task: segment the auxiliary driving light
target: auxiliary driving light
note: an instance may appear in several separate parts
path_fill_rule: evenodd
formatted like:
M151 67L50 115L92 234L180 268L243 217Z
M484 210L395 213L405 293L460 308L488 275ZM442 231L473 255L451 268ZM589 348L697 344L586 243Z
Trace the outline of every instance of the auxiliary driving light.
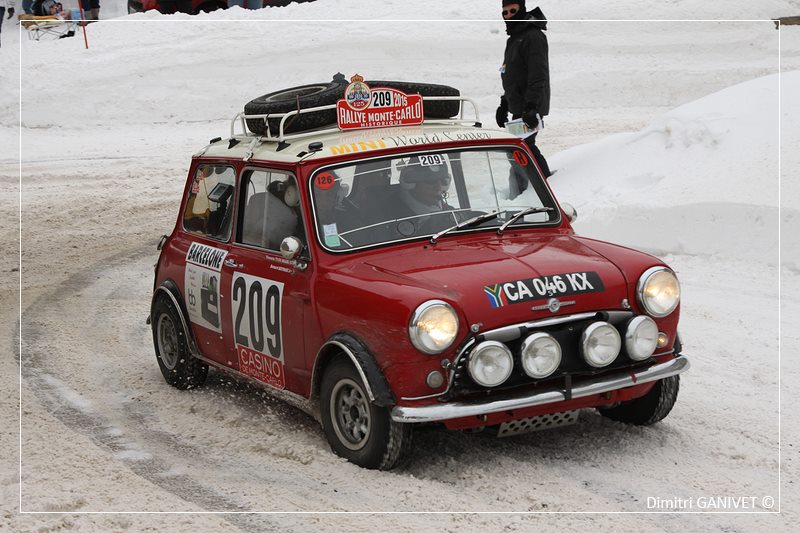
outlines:
M590 365L596 368L605 367L615 360L619 353L621 348L621 339L619 333L610 323L599 321L591 324L583 331L581 338L581 352L586 362Z
M511 374L513 369L513 357L509 349L502 343L495 341L484 341L477 346L471 353L469 357L468 368L470 375L475 382L486 387L492 387L497 386L506 381Z
M625 337L625 344L628 355L632 360L641 361L647 359L653 354L657 346L659 335L658 328L655 322L650 317L643 315L639 315L629 321Z
M561 361L562 354L560 344L550 335L543 332L538 332L529 336L523 341L521 349L521 355L522 365L525 372L529 377L537 379L542 379L552 374L558 367Z

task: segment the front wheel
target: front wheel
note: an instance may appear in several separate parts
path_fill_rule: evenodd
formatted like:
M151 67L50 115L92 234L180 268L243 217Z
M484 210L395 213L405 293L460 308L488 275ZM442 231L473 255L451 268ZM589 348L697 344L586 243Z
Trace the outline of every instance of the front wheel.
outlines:
M635 425L651 425L664 419L671 411L677 399L679 388L679 376L675 375L658 381L647 394L639 398L608 408L597 408L602 415L614 420Z
M327 439L334 453L361 467L372 469L388 470L399 464L406 456L411 444L411 427L407 424L402 424L392 421L388 408L375 405L370 402L360 376L351 363L344 359L337 359L326 368L321 385L320 404L323 429Z

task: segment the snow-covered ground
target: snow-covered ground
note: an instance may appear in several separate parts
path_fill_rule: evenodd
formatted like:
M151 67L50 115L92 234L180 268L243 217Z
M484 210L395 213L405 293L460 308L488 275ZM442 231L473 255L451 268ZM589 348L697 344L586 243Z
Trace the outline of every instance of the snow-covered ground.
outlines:
M388 473L365 471L334 457L312 419L252 388L212 373L208 387L186 394L167 387L158 373L146 324L155 242L172 227L190 155L210 138L227 133L230 119L248 99L273 89L326 79L334 73L448 83L475 97L489 125L499 93L497 70L505 39L502 24L462 20L496 18L499 2L471 0L455 3L389 0L374 6L351 0L318 0L314 3L250 12L237 9L192 17L142 14L90 25L88 51L80 38L31 43L6 20L0 50L0 232L4 243L0 269L0 330L8 348L0 364L0 418L2 530L299 530L522 530L530 528L645 530L788 530L797 528L797 408L800 305L800 214L793 200L800 198L800 26L776 30L771 22L553 22L550 27L553 110L538 144L558 172L550 181L558 197L578 207L577 232L656 252L676 269L684 287L681 333L694 367L684 378L677 407L661 425L646 429L629 428L585 411L577 426L500 441L457 433L421 432L415 442L416 459L407 469ZM540 2L552 19L757 19L800 14L798 2L608 1ZM386 515L195 514L210 511L459 511L647 512L647 499L754 496L762 512L764 499L781 493L782 514ZM18 147L22 138L22 353L18 355ZM782 398L782 477L778 482L778 381ZM178 515L75 514L94 511L186 511ZM437 22L324 22L355 19L443 19ZM125 14L123 2L103 3L102 15ZM17 408L21 359L22 419ZM777 77L779 35L783 75Z

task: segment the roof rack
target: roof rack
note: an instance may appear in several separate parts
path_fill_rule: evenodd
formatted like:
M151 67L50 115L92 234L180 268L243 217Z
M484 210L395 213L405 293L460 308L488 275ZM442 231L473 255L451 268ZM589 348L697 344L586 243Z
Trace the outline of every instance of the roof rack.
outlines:
M236 124L238 120L241 124L243 136L255 138L251 150L255 144L266 142L284 143L289 140L319 135L325 133L334 133L340 131L338 127L308 131L287 135L284 130L288 118L305 113L336 109L336 104L295 110L285 113L247 115L239 112L231 121L231 139L236 136ZM476 127L481 126L478 108L474 100L461 96L424 96L423 101L461 101L459 118L424 120L424 124L442 124L447 125L470 124ZM248 132L246 119L264 119L267 129L267 135L262 135ZM474 112L474 119L464 119L465 102L471 104ZM270 129L268 119L279 119L280 120L277 136Z

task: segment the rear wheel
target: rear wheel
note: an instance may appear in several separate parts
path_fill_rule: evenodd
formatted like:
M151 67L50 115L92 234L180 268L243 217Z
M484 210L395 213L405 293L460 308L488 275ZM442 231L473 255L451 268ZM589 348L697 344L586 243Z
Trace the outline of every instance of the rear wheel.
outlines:
M392 420L388 408L370 404L363 381L350 361L340 358L328 365L322 378L320 400L322 424L327 439L333 451L338 455L357 465L371 469L389 470L403 461L411 447L411 427L407 424L400 424Z
M646 395L610 408L597 408L602 415L614 420L635 425L651 425L664 419L671 411L677 399L679 388L679 376L675 375L658 381Z
M165 381L178 389L187 389L200 386L205 382L208 371L208 366L200 360L192 356L188 348L188 344L178 312L173 303L163 295L158 297L153 307L152 322L153 337L157 361Z

